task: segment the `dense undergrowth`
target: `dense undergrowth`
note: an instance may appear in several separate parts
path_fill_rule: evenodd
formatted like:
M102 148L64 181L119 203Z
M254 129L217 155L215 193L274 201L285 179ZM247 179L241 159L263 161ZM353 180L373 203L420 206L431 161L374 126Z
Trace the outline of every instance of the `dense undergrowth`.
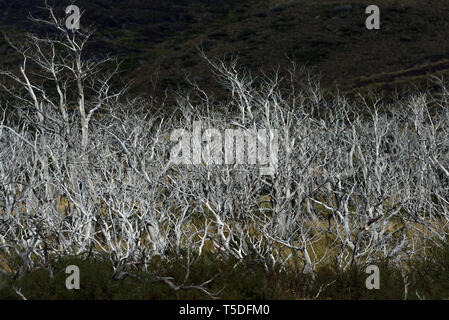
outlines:
M354 300L363 299L449 299L449 244L445 242L429 246L426 260L414 259L403 261L403 266L399 268L385 259L375 262L380 271L380 288L368 290L365 285L367 275L364 265L354 265L345 270L340 270L336 264L329 263L318 268L314 281L310 276L302 274L293 267L286 270L275 269L267 271L258 261L250 257L241 260L220 258L210 253L206 253L195 259L190 268L190 282L203 283L218 273L220 275L207 285L208 291L217 293L217 299L348 299ZM182 280L186 275L185 264L156 258L151 261L151 272L144 272L130 269L122 279L115 278L111 262L103 258L66 256L51 262L54 273L51 278L48 269L42 268L31 271L19 280L14 280L12 276L1 276L0 299L22 299L12 288L19 287L23 296L29 299L171 299L211 299L195 287L176 291L153 276L157 274ZM77 265L80 270L80 289L68 290L65 285L67 275L64 270L70 265Z

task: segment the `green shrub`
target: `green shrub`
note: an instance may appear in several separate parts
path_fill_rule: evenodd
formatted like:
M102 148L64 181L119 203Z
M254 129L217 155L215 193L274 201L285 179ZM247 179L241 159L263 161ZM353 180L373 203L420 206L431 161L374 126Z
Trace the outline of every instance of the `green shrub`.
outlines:
M366 299L404 299L404 275L408 276L407 299L449 299L449 243L429 246L426 259L403 261L402 268L385 259L370 263L378 266L380 271L380 289L368 290L364 284L369 275L365 273L366 265L355 265L343 271L333 262L323 265L315 270L315 279L303 274L293 266L283 270L277 268L266 270L262 264L252 257L247 257L239 261L234 258L224 258L205 251L200 257L192 257L189 276L185 285L198 285L210 279L215 278L205 287L209 292L216 293L222 299L264 300L285 299L349 299L353 300ZM156 276L171 277L174 284L180 286L186 275L187 251L177 254L182 257L177 259L175 253L169 254L174 258L169 261L157 257L153 259L145 272L135 267L126 269L128 275L119 280L114 275L112 265L107 259L66 256L51 264L54 272L53 278L47 269L41 268L33 270L19 279L0 274L0 299L21 299L13 288L19 288L21 293L28 299L152 299L210 299L208 295L195 288L175 290L162 281L158 280ZM70 265L77 265L80 270L80 290L68 290L65 286L67 275L64 270Z

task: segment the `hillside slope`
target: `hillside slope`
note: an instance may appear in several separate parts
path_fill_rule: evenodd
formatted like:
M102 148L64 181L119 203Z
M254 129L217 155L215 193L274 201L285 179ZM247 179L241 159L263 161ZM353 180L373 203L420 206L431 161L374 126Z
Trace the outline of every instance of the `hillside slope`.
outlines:
M378 88L391 90L404 84L417 83L427 83L428 74L446 74L448 70L449 46L447 31L449 24L449 3L443 0L419 1L381 0L376 2L381 12L381 30L369 30L365 29L365 7L373 3L368 1L294 0L289 1L249 0L163 0L94 1L80 0L75 3L86 12L82 18L82 25L92 25L98 30L90 49L94 52L113 53L126 60L123 66L125 77L134 81L136 93L146 93L153 90L153 84L157 77L158 88L182 85L187 74L206 87L211 86L210 73L205 63L201 62L197 49L200 45L210 57L218 57L233 53L240 57L241 65L252 70L262 69L268 72L277 66L286 67L290 57L299 63L313 67L322 74L322 84L327 87L337 86L347 92L366 88ZM11 1L0 0L0 27L3 32L19 37L23 31L37 31L26 18L29 11L34 15L42 14L42 1L34 0ZM17 64L17 59L2 38L0 44L1 64ZM64 17L64 4L53 1L59 13Z

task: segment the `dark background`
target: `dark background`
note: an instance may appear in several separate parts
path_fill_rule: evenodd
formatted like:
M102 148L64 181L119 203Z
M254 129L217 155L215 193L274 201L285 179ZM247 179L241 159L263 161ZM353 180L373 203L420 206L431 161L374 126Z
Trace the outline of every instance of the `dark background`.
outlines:
M444 0L416 0L402 1L396 0L356 1L296 0L127 0L80 0L74 2L84 13L81 19L82 27L93 26L97 31L89 47L89 51L100 54L112 53L124 61L122 68L124 78L135 83L131 94L159 94L167 87L174 88L184 86L186 74L204 88L215 89L207 64L198 56L198 46L202 46L210 57L221 57L225 54L234 54L240 57L240 66L256 73L261 70L268 72L279 66L284 70L288 69L289 58L293 58L297 63L309 66L322 76L322 85L326 88L337 88L350 96L363 90L379 90L389 94L399 88L414 86L431 87L429 75L446 75L449 69L449 2ZM30 23L27 17L30 13L37 17L47 17L42 0L0 0L0 29L10 37L20 39L25 31L41 32L38 27ZM365 26L366 15L365 8L372 3L380 7L381 30L367 30ZM2 36L0 43L0 64L9 68L22 61L7 45ZM48 1L56 8L55 12L64 18L64 9L71 1Z

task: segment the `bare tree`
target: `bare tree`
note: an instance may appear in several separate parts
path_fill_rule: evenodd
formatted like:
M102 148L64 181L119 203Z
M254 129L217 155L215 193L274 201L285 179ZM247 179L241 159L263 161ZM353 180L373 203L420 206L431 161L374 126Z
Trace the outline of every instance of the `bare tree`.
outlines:
M135 267L152 273L148 266L154 257L184 262L185 279L174 279L160 273L153 276L176 290L195 288L216 299L207 287L212 279L206 279L199 285L189 282L192 262L206 251L214 253L218 259L256 260L266 268L295 266L313 278L318 267L335 259L342 270L384 257L400 265L409 256L426 256L425 244L447 237L449 185L448 91L441 80L443 95L434 101L424 93L396 102L400 107L398 113L385 112L381 96L355 105L339 95L325 100L317 79L293 63L287 80L276 73L261 76L256 87L252 74L239 70L237 59L227 62L203 56L228 94L228 100L218 104L208 92L192 82L190 92L176 92L176 113L170 115L155 111L154 101L139 99L126 101L123 90L112 91L111 82L118 69L113 58L93 59L84 55L91 31L67 31L49 6L48 20L34 19L51 27L55 31L44 38L29 34L25 45L13 45L24 59L18 73L8 70L0 73L15 82L16 86L2 86L11 96L10 104L16 118L7 118L4 111L0 126L0 247L9 269L18 277L39 265L52 271L51 260L69 254L84 254L109 257L117 279L124 277ZM177 162L170 157L175 143L170 139L177 129L185 130L188 143L186 159L199 156L193 161ZM204 132L209 129L215 136L214 143ZM272 170L260 171L262 162ZM109 61L113 63L112 69L103 69ZM32 75L31 70L41 70L38 75Z

